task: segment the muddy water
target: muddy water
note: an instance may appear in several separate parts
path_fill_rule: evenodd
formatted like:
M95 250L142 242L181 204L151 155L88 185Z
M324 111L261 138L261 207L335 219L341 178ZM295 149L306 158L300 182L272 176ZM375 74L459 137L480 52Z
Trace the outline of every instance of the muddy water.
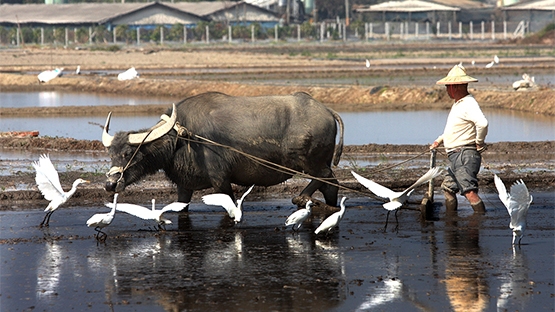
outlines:
M392 214L387 232L383 232L386 213L379 203L365 198L352 198L347 201L347 212L339 228L328 236L316 236L312 233L323 217L315 216L296 234L282 227L284 220L294 209L288 198L245 202L244 223L230 228L224 210L193 202L189 214L168 216L174 222L165 233L149 231L152 224L118 212L112 225L106 229L108 236L106 244L97 244L93 236L94 230L83 225L92 214L107 211L101 205L59 210L53 215L50 228L43 230L36 228L44 213L39 210L0 213L1 311L32 309L56 311L62 310L175 311L245 311L249 310L304 311L365 311L376 310L399 311L490 311L498 309L512 311L537 311L554 310L553 293L555 230L553 215L555 194L534 192L534 202L530 210L527 229L520 248L512 248L507 212L494 193L483 195L489 211L486 216L475 216L463 201L457 217L446 217L442 206L437 206L437 221L420 222L418 211L403 210L398 213L399 227L395 232L395 219Z

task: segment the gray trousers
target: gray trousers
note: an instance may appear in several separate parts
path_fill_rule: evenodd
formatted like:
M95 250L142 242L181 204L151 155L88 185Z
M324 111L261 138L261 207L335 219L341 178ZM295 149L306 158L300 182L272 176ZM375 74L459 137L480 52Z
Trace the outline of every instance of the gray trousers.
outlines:
M448 157L450 164L448 174L445 178L441 186L443 190L445 190L455 194L459 192L463 194L469 191L478 191L478 182L477 175L480 169L481 163L481 154L474 148L462 148L460 151L449 153Z

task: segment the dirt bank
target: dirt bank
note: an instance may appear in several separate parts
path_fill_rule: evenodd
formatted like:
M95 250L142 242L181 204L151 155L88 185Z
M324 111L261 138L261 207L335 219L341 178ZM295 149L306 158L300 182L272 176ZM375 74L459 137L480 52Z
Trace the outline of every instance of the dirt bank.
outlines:
M59 90L81 92L166 96L179 99L210 91L216 91L239 96L255 96L273 94L289 94L300 91L309 93L320 101L339 111L351 111L381 109L447 109L452 104L443 87L430 84L422 85L419 81L433 77L442 78L449 67L461 61L467 64L472 61L488 63L490 56L465 56L451 46L443 47L451 57L437 57L438 49L419 46L412 47L419 53L408 52L409 47L400 47L406 55L390 58L392 52L383 47L381 53L375 55L370 68L364 68L364 58L377 52L371 52L359 46L346 46L339 50L333 46L335 58L316 57L316 50L309 56L303 56L301 51L292 52L286 47L276 47L272 49L226 49L166 50L158 48L145 50L135 49L114 52L79 50L51 50L29 49L0 51L0 91ZM551 86L542 86L526 91L515 92L507 82L501 85L489 82L471 85L471 91L482 106L519 110L551 115L555 114L554 91ZM487 70L481 66L470 69L474 75L487 78L503 75L517 78L521 73L534 71L553 72L555 68L555 57L528 57L525 64L520 57L505 56L500 65ZM286 80L293 77L307 79L327 78L340 80L344 77L376 77L377 84L372 85L360 85L356 84L325 86L317 85L303 86L287 84L264 84L264 78L271 75L274 80ZM65 67L64 76L41 85L36 78L37 72L55 67ZM141 70L141 78L130 81L120 81L116 79L117 72L126 69L133 65ZM9 108L0 108L0 116L23 114L28 112ZM87 109L87 114L105 114L107 108ZM53 110L57 114L71 114L78 110ZM79 64L82 75L72 73ZM32 112L43 114L47 112L38 108ZM490 47L488 54L494 53L498 47Z

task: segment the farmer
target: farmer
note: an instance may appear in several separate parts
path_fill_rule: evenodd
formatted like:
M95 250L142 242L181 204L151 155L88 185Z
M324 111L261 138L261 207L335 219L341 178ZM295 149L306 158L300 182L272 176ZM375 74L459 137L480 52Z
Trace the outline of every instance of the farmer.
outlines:
M484 141L488 131L488 122L475 98L469 93L467 88L469 82L478 82L476 78L468 76L465 69L462 65L455 65L449 72L447 76L436 83L446 85L447 93L455 102L452 106L443 133L431 144L430 149L436 149L442 142L446 150L450 164L447 175L441 186L444 192L446 208L447 212L456 212L458 205L456 194L460 192L470 203L476 213L485 213L485 206L478 194L478 182L477 177L481 164L481 154L486 148Z

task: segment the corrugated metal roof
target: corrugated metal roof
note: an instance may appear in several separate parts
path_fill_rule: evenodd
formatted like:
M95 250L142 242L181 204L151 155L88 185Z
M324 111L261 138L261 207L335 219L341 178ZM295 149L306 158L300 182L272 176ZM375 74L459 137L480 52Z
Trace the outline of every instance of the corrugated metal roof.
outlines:
M477 9L482 9L495 8L495 5L486 3L480 1L466 0L435 0L432 2L437 3L443 5L455 7L468 10Z
M126 15L142 10L147 10L155 6L185 14L199 18L206 17L216 13L223 12L227 10L234 10L234 7L241 5L247 5L267 15L275 16L274 12L242 2L219 1L215 2L206 2L182 2L178 3L162 2L136 3L86 3L45 5L47 4L4 4L0 5L0 23L9 24L35 24L58 25L85 24L103 24Z
M520 4L516 4L512 6L503 8L505 10L530 10L551 11L555 11L555 0L545 0L541 1L536 1L525 3Z
M28 24L32 23L43 24L100 24L106 21L154 4L152 3L81 3L77 4L58 4L54 5L38 4L28 4L16 5L6 4L0 5L0 23L17 23Z
M362 7L356 10L359 12L384 12L382 11L391 12L416 12L439 11L460 11L460 8L447 6L439 4L417 0L409 0L405 1L390 1L367 7Z
M245 0L243 1L253 5L264 8L267 8L273 6L277 6L279 1L280 0Z

